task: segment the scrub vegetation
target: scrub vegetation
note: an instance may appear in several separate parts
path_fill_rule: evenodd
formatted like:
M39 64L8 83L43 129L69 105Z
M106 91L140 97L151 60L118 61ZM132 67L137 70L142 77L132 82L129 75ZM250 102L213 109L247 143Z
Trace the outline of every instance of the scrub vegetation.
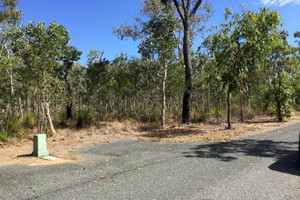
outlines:
M147 138L152 141L168 141L161 138L182 138L175 141L191 141L192 135L197 135L195 141L230 140L237 129L236 124L244 128L249 123L261 119L281 122L295 114L300 107L300 32L293 33L296 41L291 45L287 39L289 33L281 28L282 21L277 11L262 7L257 13L247 9L237 12L225 8L223 24L212 27L205 27L206 23L213 14L213 5L206 1L198 0L143 0L140 13L134 24L124 24L113 27L112 33L121 39L131 39L139 42L138 46L140 57L132 57L122 52L112 60L107 60L103 51L91 50L85 66L78 63L82 52L75 47L69 45L70 35L63 25L58 24L54 21L48 25L43 22L29 22L25 25L20 24L22 13L17 7L18 0L1 0L0 21L0 141L4 143L15 138L21 139L32 133L45 133L50 137L57 137L66 130L79 133L86 131L85 137L93 128L100 129L106 124L113 123L130 124L135 127L131 133L140 132L134 136L138 139ZM207 134L200 139L205 131L228 135L218 139L211 139ZM195 38L202 38L203 43L195 50L192 46ZM141 127L152 127L143 136ZM243 132L256 129L246 127ZM192 131L195 126L198 131Z

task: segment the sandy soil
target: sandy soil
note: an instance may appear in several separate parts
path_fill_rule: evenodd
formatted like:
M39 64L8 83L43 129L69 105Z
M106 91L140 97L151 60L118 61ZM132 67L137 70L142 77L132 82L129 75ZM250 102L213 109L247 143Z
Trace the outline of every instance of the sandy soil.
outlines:
M32 157L33 141L32 143L33 134L26 139L10 141L9 143L0 143L0 166L16 164L35 165L46 165L77 161L83 159L74 153L76 150L82 147L100 143L105 143L125 139L132 139L156 142L200 142L229 141L240 136L247 134L255 134L260 132L269 130L298 121L300 121L300 113L297 113L296 115L284 122L278 122L274 119L266 116L262 116L242 123L233 123L233 129L229 130L226 129L226 124L207 124L203 123L183 125L177 125L167 126L165 130L153 125L114 122L100 123L97 127L92 127L88 129L79 130L73 129L58 129L57 134L47 139L48 150L50 155L61 158L61 159L54 161L43 160L36 157Z

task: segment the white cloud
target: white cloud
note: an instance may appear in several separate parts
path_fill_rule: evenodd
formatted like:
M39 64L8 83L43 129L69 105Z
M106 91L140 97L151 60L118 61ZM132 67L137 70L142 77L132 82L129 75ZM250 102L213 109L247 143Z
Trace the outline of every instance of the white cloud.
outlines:
M277 6L281 7L287 4L292 3L300 5L300 0L260 0L261 2L262 3L267 6Z

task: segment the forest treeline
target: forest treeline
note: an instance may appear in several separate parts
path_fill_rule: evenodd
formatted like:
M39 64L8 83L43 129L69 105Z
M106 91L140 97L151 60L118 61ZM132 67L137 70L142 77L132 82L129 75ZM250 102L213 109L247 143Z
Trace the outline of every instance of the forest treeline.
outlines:
M139 42L140 57L132 57L120 52L113 60L106 60L103 51L91 50L85 66L77 63L82 53L75 47L68 45L70 39L67 29L53 21L48 27L44 22L29 22L25 25L19 24L22 14L17 8L18 0L2 0L0 16L1 23L0 42L0 140L4 141L11 137L21 137L31 129L37 129L38 133L56 134L56 126L67 125L82 128L100 121L121 121L128 120L146 123L158 123L162 126L169 122L204 122L227 123L227 128L231 128L232 120L242 122L257 115L265 114L277 117L278 121L282 121L285 117L290 117L293 112L300 107L300 68L299 63L300 41L300 32L294 33L296 44L289 44L287 31L281 29L281 20L278 12L263 8L255 12L246 9L238 13L226 8L223 23L205 30L205 23L213 13L211 4L199 0L187 1L183 4L176 0L144 0L141 9L141 18L137 18L135 24L125 24L113 28L113 33L121 39L130 38ZM196 51L192 47L194 39L203 41Z

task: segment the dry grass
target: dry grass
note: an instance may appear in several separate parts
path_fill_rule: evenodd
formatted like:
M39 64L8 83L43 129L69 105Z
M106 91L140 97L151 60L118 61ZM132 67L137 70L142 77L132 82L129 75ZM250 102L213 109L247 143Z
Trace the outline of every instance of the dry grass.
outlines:
M229 130L226 128L227 124L204 124L206 123L184 125L180 125L176 127L173 126L168 128L162 129L149 129L142 135L138 137L141 140L160 142L205 142L226 141L230 141L235 138L239 137L246 134L251 134L260 133L261 131L265 131L273 129L280 126L295 122L296 121L300 121L300 113L296 113L296 114L286 121L280 122L273 118L266 116L260 116L242 123L233 123L233 128Z
M224 141L229 141L240 136L247 134L254 134L259 132L268 130L297 121L300 121L300 112L293 116L288 121L282 122L278 122L274 119L267 116L263 116L257 117L244 123L233 123L233 127L230 131L226 129L226 124L211 124L199 123L184 125L170 125L163 129L156 125L142 124L127 122L123 123L117 122L102 122L91 128L79 130L67 128L62 128L57 130L57 134L47 140L48 149L50 154L51 155L63 158L63 162L67 162L82 159L74 153L78 149L85 146L101 143L105 143L123 139L132 139L156 142L201 142ZM33 134L24 140L14 140L7 144L0 144L0 165L17 164L40 165L49 164L49 161L42 161L36 157L25 156L32 153L32 142ZM52 162L50 164L56 164L58 163Z

